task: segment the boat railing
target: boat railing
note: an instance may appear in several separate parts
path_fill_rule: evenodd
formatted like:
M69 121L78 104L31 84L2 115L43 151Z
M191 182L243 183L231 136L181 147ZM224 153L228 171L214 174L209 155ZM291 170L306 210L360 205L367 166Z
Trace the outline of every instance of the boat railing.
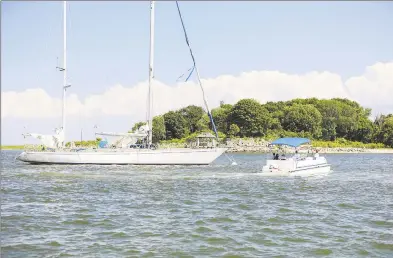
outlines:
M94 147L75 147L69 148L71 147L61 148L53 148L47 147L41 144L25 144L23 149L25 150L23 151L34 152L59 152L57 151L66 152L77 152L83 150L90 150L97 149Z
M25 144L24 147L24 151L37 152L44 152L53 151L54 153L55 149L46 147L44 145L40 144Z

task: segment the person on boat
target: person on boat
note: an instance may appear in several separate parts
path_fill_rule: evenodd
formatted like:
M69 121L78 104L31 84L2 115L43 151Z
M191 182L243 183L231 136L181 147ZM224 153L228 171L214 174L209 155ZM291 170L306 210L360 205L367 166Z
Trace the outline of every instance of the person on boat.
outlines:
M273 160L276 160L276 153L273 153Z
M316 148L316 153L314 154L314 158L318 158L319 156L318 150Z
M300 157L300 156L297 149L295 151L294 159L299 159Z

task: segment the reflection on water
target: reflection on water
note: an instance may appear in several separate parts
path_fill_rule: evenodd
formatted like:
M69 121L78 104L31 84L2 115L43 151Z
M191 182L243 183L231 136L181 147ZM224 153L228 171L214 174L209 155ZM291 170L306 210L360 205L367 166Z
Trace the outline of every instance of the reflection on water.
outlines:
M202 256L264 257L269 256L296 257L311 256L356 257L361 256L384 257L393 256L393 155L377 154L332 154L327 156L333 170L329 175L307 178L267 177L259 174L267 156L263 154L235 154L238 166L229 166L228 160L223 156L210 166L115 166L29 165L13 160L17 151L2 151L2 205L1 252L3 257L36 257L70 255L86 257L135 256L162 256L167 257Z

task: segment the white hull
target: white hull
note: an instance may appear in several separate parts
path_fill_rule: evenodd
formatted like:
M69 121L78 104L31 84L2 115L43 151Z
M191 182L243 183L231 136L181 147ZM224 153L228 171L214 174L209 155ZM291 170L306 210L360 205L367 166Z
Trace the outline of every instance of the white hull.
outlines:
M267 165L263 167L262 172L267 175L288 176L307 176L319 174L325 174L330 172L331 168L330 163L329 165L324 157L320 157L315 159L309 158L305 160L296 160L291 158L287 160L268 160Z
M263 170L262 172L267 175L278 176L310 176L320 174L325 174L330 172L331 170L330 164L325 166L317 167L311 167L300 170L288 171L279 171Z
M200 149L163 149L153 150L147 149L99 150L68 151L42 152L31 152L27 151L20 154L17 158L18 160L30 163L59 164L123 164L146 165L207 165L211 163L226 151L226 148Z

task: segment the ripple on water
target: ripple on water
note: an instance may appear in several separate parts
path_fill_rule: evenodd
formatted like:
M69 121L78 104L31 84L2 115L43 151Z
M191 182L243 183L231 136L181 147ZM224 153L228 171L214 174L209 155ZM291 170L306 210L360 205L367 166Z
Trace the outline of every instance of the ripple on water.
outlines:
M245 204L238 204L236 207L241 210L252 210L252 209L249 205Z
M370 253L366 250L359 250L357 253L360 255L364 255L368 256Z
M221 257L226 258L242 258L247 256L245 256L240 254L232 253L227 253L225 254Z
M194 223L197 225L205 225L206 223L202 220L198 220Z
M226 197L218 199L218 202L221 203L232 203L233 201L233 200Z
M154 237L158 237L162 235L157 233L151 232L144 232L138 235L141 237L147 238Z
M274 217L270 218L269 217L268 222L276 224L283 224L288 222L283 218L278 216Z
M312 252L312 254L316 255L321 256L329 255L333 253L333 251L329 249L325 249L319 248L318 249L314 249Z
M341 203L337 205L339 207L345 209L360 209L360 208L352 204L342 203Z
M280 234L282 235L286 234L284 233L286 232L280 229L268 227L263 227L265 228L261 228L261 231L265 232L269 234L280 235Z
M86 225L90 224L89 220L83 219L75 219L77 220L65 221L64 220L63 224L74 225Z
M293 212L293 210L286 208L281 208L277 211L283 213L288 213Z
M199 248L199 253L207 255L212 255L212 256L224 253L227 250L223 247L221 247L206 245L201 245Z
M290 237L285 237L283 238L282 239L282 240L288 242L300 243L304 243L313 242L307 239L302 238Z
M115 238L125 238L130 236L124 232L115 232L114 234L113 232L111 236Z
M226 217L215 217L208 220L211 222L214 223L236 223L236 220Z
M169 257L185 257L183 258L193 257L193 256L184 251L178 250L173 251L169 252Z
M62 245L58 242L56 241L52 241L48 243L50 244L48 245L56 247L60 246Z
M198 227L195 231L199 233L213 232L213 230L208 227L203 226L199 226L201 227Z
M378 226L390 228L393 228L393 221L383 220L372 220L371 223Z
M375 248L380 250L384 250L393 251L393 244L391 243L374 242L373 242L372 245Z

